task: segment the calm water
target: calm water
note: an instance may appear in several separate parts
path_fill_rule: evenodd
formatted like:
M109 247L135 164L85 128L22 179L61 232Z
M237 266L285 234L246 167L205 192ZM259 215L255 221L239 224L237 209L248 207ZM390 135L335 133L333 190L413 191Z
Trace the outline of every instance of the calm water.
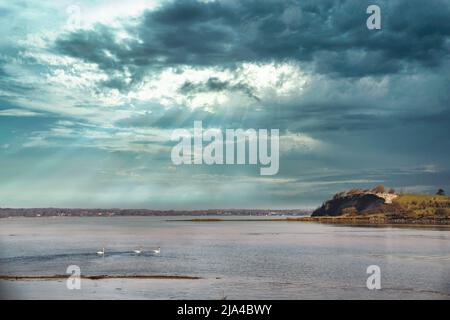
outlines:
M220 299L225 296L229 299L379 299L390 298L450 299L450 231L442 230L353 227L294 222L207 222L199 223L166 220L192 217L165 218L161 217L106 217L100 218L17 218L0 220L0 275L46 275L65 274L68 265L79 265L83 275L121 275L146 274L198 276L203 279L194 280L82 280L82 290L67 290L64 281L0 281L0 294L5 298L105 299L109 298L178 299ZM373 291L366 288L366 267L377 264L381 269L382 289ZM130 252L141 247L145 250L161 246L161 255L144 254L137 257ZM94 253L104 247L106 251L106 257L99 257Z

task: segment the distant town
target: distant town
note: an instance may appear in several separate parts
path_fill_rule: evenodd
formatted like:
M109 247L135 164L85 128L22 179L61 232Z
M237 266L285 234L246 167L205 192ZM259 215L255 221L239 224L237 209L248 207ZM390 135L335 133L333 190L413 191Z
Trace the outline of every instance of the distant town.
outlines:
M310 215L313 210L311 209L273 210L265 209L218 209L196 210L160 210L138 209L89 209L55 208L0 208L0 218L19 217L103 217L120 216L297 216Z

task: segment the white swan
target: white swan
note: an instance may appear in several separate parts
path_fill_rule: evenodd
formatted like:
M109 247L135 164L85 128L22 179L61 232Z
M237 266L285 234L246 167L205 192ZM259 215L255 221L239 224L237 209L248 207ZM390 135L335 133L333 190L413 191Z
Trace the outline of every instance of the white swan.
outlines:
M97 251L97 255L104 256L105 254L105 250L106 249L102 248L102 251Z
M142 253L142 249L136 249L132 251L136 254L141 254Z
M161 250L161 248L159 247L156 249L151 250L151 252L155 254L159 254Z

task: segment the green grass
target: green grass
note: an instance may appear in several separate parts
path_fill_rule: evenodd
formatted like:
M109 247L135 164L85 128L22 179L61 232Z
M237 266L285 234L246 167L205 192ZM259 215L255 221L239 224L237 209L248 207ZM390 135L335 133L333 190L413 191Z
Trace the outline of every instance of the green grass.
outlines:
M411 203L414 201L418 202L429 201L446 202L450 202L450 197L448 196L429 195L423 194L403 194L393 201L400 203L398 204L404 204Z
M440 210L446 212L450 215L450 197L448 196L429 195L421 194L403 194L393 201L400 205L404 208L408 210L411 214L417 217L423 217L432 216L436 215L436 210Z

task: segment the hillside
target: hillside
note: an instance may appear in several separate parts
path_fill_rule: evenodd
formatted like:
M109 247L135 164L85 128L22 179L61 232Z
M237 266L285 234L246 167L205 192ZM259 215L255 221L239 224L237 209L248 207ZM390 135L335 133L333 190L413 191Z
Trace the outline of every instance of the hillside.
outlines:
M342 219L365 220L383 223L412 223L435 224L450 224L450 197L443 195L411 194L400 194L391 189L389 192L385 192L384 187L380 186L373 189L366 190L356 189L338 193L313 212L312 218L321 218L332 217Z

